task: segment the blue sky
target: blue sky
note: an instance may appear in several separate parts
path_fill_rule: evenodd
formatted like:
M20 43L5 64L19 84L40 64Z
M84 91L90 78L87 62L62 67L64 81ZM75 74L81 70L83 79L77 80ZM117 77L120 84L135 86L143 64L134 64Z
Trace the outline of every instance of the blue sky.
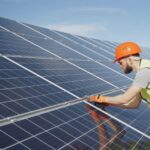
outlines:
M46 27L53 29L71 33L105 40L120 42L129 41L133 41L138 43L142 46L150 47L150 0L0 0L0 16L12 19L19 21Z

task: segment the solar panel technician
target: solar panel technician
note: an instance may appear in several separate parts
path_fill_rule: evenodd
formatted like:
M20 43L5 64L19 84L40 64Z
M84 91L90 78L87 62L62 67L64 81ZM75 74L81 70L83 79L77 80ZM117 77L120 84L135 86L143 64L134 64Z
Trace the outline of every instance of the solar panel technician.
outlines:
M150 106L150 60L146 59L141 59L140 56L141 49L140 46L133 42L126 42L121 44L116 47L115 56L115 61L113 62L117 62L119 63L122 70L127 74L133 71L137 72L136 73L135 78L132 84L128 89L127 91L120 95L114 96L110 96L97 95L93 95L88 98L88 101L92 102L96 102L101 103L113 105L122 107L123 108L138 108L140 105L142 99L146 101L149 106Z

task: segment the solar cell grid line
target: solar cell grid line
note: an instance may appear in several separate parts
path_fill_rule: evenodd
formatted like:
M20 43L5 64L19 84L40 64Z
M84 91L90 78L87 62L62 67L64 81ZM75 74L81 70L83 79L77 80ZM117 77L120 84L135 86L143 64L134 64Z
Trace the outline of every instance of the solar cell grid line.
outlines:
M115 51L115 47L118 45L116 44L115 43L110 41L104 40L104 42L105 44L110 46L111 48L112 46L112 50ZM98 41L100 41L99 38Z
M148 106L146 109L140 109L140 114L138 111L138 113L128 112L127 110L119 112L118 114L118 112L114 113L112 113L106 109L107 112L116 116L117 113L117 118L124 121L125 122L129 124L135 128L143 132L144 133L145 133L147 129L150 125L150 120L148 120L148 117L144 117L149 114L150 110L149 112ZM143 103L142 105L144 105ZM149 133L148 135L150 135Z
M26 34L31 35L36 37L37 34L35 32L31 31L30 31L26 28L23 27L19 25L17 21L10 19L0 17L0 26L7 26L7 28L12 28L10 29L14 31L18 34L23 35L23 32L25 32ZM39 35L39 38L43 38L44 37ZM22 32L19 31L24 31Z
M36 133L44 132L44 128L43 128L37 124L31 121L32 120L27 120L28 122L27 123L23 125L24 124L18 124L20 123L16 124L15 122L15 126L21 129L22 129L22 130L21 132L22 132L21 134L22 137L23 131L29 134L30 135L30 136L24 138L21 139L19 136L18 140L23 140L29 138L31 138L29 137L32 136ZM48 148L54 149L52 147L43 141L39 139L37 139L46 145L48 146ZM26 126L30 125L30 128L32 128L32 130L28 130L30 129ZM12 138L14 136L12 132ZM8 130L6 127L6 132ZM21 143L19 141L16 143ZM5 130L5 125L4 128ZM23 121L24 123L24 120Z
M63 68L57 68L60 66L55 67L58 69L54 69L50 67L52 69L47 68L47 69L43 67L41 67L41 65L38 67L37 67L37 71L38 70L44 71L42 72L48 75L49 74L51 74L52 77L53 74L58 76L59 77L63 76L63 74L65 78L65 76L70 74L71 75L77 75L79 74L72 69L68 68L64 68L64 70L61 69ZM99 72L99 74L101 71L101 74L98 75L101 75L102 73L102 76L105 76L103 75L105 72L107 75L107 71L103 71L100 69L96 68L94 69L94 65L93 67L93 69L91 65L90 69L93 70L95 70L96 71L94 72ZM35 63L36 61L36 57L34 62L33 60L34 63L30 63L28 62L31 62L30 59L27 59L28 64L32 65L31 66L38 66L39 62ZM91 63L87 62L88 65L87 66L89 67ZM56 61L56 65L59 64L59 61ZM114 74L111 75L115 78L115 76L117 76L116 74L112 75ZM49 65L47 65L48 67L52 64L49 63ZM54 65L55 64L55 60L53 60ZM106 76L106 78L111 78L108 76ZM65 81L64 79L64 83L67 82L69 81ZM42 65L42 63L44 64L42 60L41 63ZM84 63L85 62L82 62L82 66ZM119 79L119 77L117 81L118 83ZM42 74L43 76L45 75L43 74ZM86 65L86 60L85 63ZM79 62L80 64L80 61ZM46 73L47 72L49 73ZM72 82L73 84L73 81Z
M20 68L14 64L1 57L0 61L3 65L3 69L0 70L2 76L2 73L6 73L0 78L1 82L0 85L2 85L2 87L0 90L1 97L0 108L0 113L3 118L14 115L16 115L19 113L24 113L30 111L31 111L57 103L57 102L52 99L52 96L53 96L54 100L57 96L54 98L53 94L57 94L62 93L62 97L61 99L65 101L67 100L74 99L74 96L72 96L63 91L57 87L51 84L49 84L38 77L24 70L24 68ZM39 87L40 85L43 86L44 90L42 88L42 92L36 90L36 86ZM46 93L49 89L49 95L47 96L51 96L51 97L46 97L43 93L47 88ZM21 74L16 78L17 73L16 69L20 71ZM33 96L33 90L31 87L34 85L36 93L35 92ZM13 80L13 84L10 83L12 83L9 79L12 77L16 77ZM31 82L24 82L24 81L29 78ZM15 74L13 73L12 75L11 70L15 69ZM25 78L27 78L25 80L21 80ZM19 83L20 86L18 86L18 81ZM8 69L10 71L7 73ZM14 91L15 88L18 89ZM41 100L38 98L42 98ZM4 65L4 64L6 64L8 65ZM8 74L9 76L6 75ZM17 84L14 83L16 82Z
M121 74L122 74L122 72L119 66L117 65L112 65L112 62L110 62L110 63L104 60L105 61L100 61L102 60L98 61L100 60L96 60L101 63L102 62L108 67L113 69L114 70L115 70ZM75 36L75 37L80 39L89 44L91 44L91 42L89 41L85 41L89 38L73 35L71 36ZM127 76L124 75L124 77L129 78L127 79L132 80L133 79L132 74L134 73L131 74ZM116 47L113 47L113 52L115 48ZM109 46L109 52L111 48ZM114 55L114 51L113 53L110 53ZM90 38L89 40L91 40ZM94 45L93 43L92 45ZM68 35L69 35L69 34L68 33ZM75 39L75 38L74 37L74 39ZM84 39L85 39L85 40L84 41ZM96 45L95 44L95 46L96 46ZM101 51L100 50L100 52L101 52ZM144 52L143 51L143 53L144 53ZM92 56L91 55L91 57L92 57ZM114 60L114 57L113 58ZM146 58L147 58L147 57L146 56Z
M16 35L15 32L14 34ZM17 36L18 36L18 35L17 34ZM20 36L19 35L19 37L20 37ZM32 42L31 41L31 43L32 43ZM44 50L45 50L45 49L44 48Z
M83 122L84 125L85 121L85 119ZM80 120L81 120L81 119L80 118ZM87 124L86 123L86 125L87 125Z
M119 148L122 149L123 148L121 144L120 146L120 142L119 144L114 141L115 138L120 135L124 135L124 133L127 128L126 126L125 128L121 129L114 137L103 145L102 145L101 149L105 148L112 149L111 147L114 146L114 147L118 147L119 150ZM124 148L128 146L129 146L131 145L126 143L126 146L125 144ZM107 146L107 145L111 145L112 146ZM120 141L122 141L121 138Z
M39 43L37 44L33 43L38 41L31 42L33 41L30 41L31 39L33 40L35 38L31 38L30 40L26 39L28 38L25 38L25 35L23 36L20 35L7 29L6 28L1 26L1 28L2 28L14 35L31 44L34 46L35 46L41 49L46 52L49 52L47 53L51 56L52 55L53 57L62 58L57 56L59 55L57 55L53 53L48 50L50 47L51 49L51 51L52 51L56 50L55 51L60 53L60 54L65 56L69 58L69 60L72 55L73 58L77 58L82 59L84 58L80 55L76 53L72 54L72 52L66 48L65 49L67 50L63 51L61 50L64 49L64 47L59 45L53 41L49 38L49 41L48 42L44 39L45 40L41 42L47 42L43 45L41 45L45 47L46 45L46 48L41 47L39 44L41 40L37 42ZM52 44L53 46L53 48L51 48L51 46ZM50 42L51 40L51 44L48 43ZM44 35L43 37L45 38ZM29 36L27 37L29 38ZM55 45L55 49L54 47Z
M42 70L40 70L41 66L39 66L37 70L33 68L32 65L28 65L28 62L30 62L30 59L22 59L22 58L20 59L20 58L13 58L13 60L17 61L18 62L24 66L27 66L30 69L41 75L46 77L47 79L54 81L55 83L60 83L58 81L60 81L62 79L60 78L61 76L59 76L59 80L58 79L55 79L57 77L55 73L55 78L53 79L53 78L51 78L51 75L52 75L52 71L51 74L50 74L49 70L48 71L44 70L44 72ZM78 66L77 67L75 66L75 68L79 68L79 70L76 71L80 73L81 72L82 73L85 73L88 72L88 74L85 74L85 76L83 76L84 78L87 77L92 79L92 78L95 79L96 82L95 83L99 83L101 87L101 85L103 85L103 87L100 88L102 89L103 92L103 89L106 90L105 88L107 88L107 89L110 87L111 88L111 86L110 85L104 86L105 85L107 84L107 82L106 83L105 82L103 82L103 78L102 81L96 79L96 78L93 78L93 76L96 77L94 75L83 69L78 67ZM65 79L68 81L71 79L71 80L75 80L75 77L78 80L81 79L82 76L74 76L74 75L71 75L69 78ZM44 69L45 67L48 66L48 63L50 65L50 60L47 60L46 64L42 66L42 69ZM33 63L34 62L34 64L36 64L36 62L40 62L42 60L34 59ZM67 64L65 63L68 66L69 65L69 67L71 67L71 65L70 64ZM69 87L68 86L65 86L65 88L69 89ZM61 60L60 61L61 63L64 63L64 62L62 62ZM89 76L89 74L91 74L92 76ZM62 81L64 81L64 77ZM82 70L85 72L82 72ZM98 79L101 79L101 78L98 78ZM80 84L80 86L83 86ZM105 83L104 85L102 84ZM38 66L38 64L36 66ZM72 68L74 68L73 66ZM102 89L102 88L104 88ZM54 60L53 61L54 61ZM60 74L59 74L60 75ZM45 75L46 75L46 76ZM63 77L63 76L62 77ZM77 78L76 77L77 77ZM109 83L109 82L108 82ZM74 85L74 84L73 84ZM90 86L90 85L89 85ZM98 90L98 89L97 89ZM100 90L100 89L99 90ZM84 96L84 95L83 96Z
M83 42L80 38L80 41L78 38L74 38L77 36L71 34L58 31L51 30L51 31L56 33L62 36L63 37L64 37L69 40L73 41L74 43L79 44L82 46L86 47L87 48L91 48L89 49L94 50L96 47L96 45L89 44L86 42L87 43ZM105 54L104 56L106 57ZM87 44L88 44L88 45L87 46ZM98 47L97 46L97 48L98 48ZM107 54L107 53L106 52L106 54Z
M134 128L140 129L139 130L144 132L145 132L145 131L150 125L150 121L148 116L149 112L148 105L147 107L145 103L142 103L140 108L137 110L128 110L122 111L122 109L114 107L107 107L106 110L109 114L114 115L118 114L117 115L117 118L124 121L124 122L129 123L135 118L136 118L138 119L131 124ZM141 117L141 115L143 112L144 114Z
M143 119L139 119L139 117L143 117L144 119L143 115L144 117L144 113L147 113L148 116L148 112L144 111L146 110L141 110L141 113L140 114L136 114L135 112L135 114L129 113L126 111L121 111L123 110L118 111L115 113L113 113L109 112L107 108L106 107L106 112L110 113L111 115L115 116L119 119L124 121L125 123L129 124L133 127L144 133L146 133L148 135L150 135L148 132L146 132L147 128L150 126L150 122L148 122ZM122 115L121 116L121 117L118 116Z
M75 44L74 48L77 49L77 47L79 52L80 48L83 52L84 51L84 53L90 55L88 56L92 56L92 54L95 59L100 59L98 57L100 56L101 57L101 61L107 61L105 60L112 61L112 59L107 56L103 55L105 54L99 53L93 50L93 46L92 48L90 48L84 45L82 45L79 43L78 43L75 41L65 36L60 32L60 33L56 31L52 30L49 31L52 32L56 34L55 36L58 35L61 37L63 37L65 41L63 41L60 37L60 41L69 46L73 48L73 42ZM54 39L58 40L58 36ZM45 32L44 34L48 35L48 33L46 34ZM93 53L88 53L91 52ZM85 49L85 51L83 50ZM102 48L101 50L103 50ZM87 49L87 53L86 51ZM68 42L69 41L71 42Z
M109 67L104 64L99 62L100 61L97 61L86 55L78 51L77 51L74 49L60 42L53 39L53 41L54 41L59 44L63 46L76 53L88 59L89 60L93 61L104 67L107 67L105 68L109 69L114 72L130 80L133 80L127 76L126 76L123 74ZM21 24L30 29L42 35L47 37L48 39L52 39L50 37L32 28L24 24L20 23Z
M17 34L14 33L12 33L15 34L16 36L18 36ZM32 42L29 41L31 44ZM33 43L34 45L36 44ZM23 38L23 39L25 39ZM66 61L68 61L66 60ZM11 31L10 31L11 32ZM20 37L20 36L19 36ZM22 38L22 37L21 38ZM26 40L26 39L25 40ZM27 40L28 41L28 40ZM43 49L43 48L42 49ZM45 49L44 50L45 50ZM69 63L70 63L70 62ZM81 69L81 68L80 68ZM89 72L88 73L89 73ZM97 77L97 76L96 76Z
M103 41L98 39L99 40L99 43L95 41L97 40L96 38L94 41L94 39L86 37L75 35L75 37L89 44L90 45L98 47L97 46L99 47L97 48L102 48L103 52L104 51L111 56L112 59L114 58L112 56L114 56L114 53L113 52L115 47L111 47L113 46L111 45L106 44L104 40Z
M56 132L55 131L51 133L54 135L56 135L54 134L58 132ZM61 130L64 132L66 131ZM69 135L67 132L66 133ZM70 136L72 136L71 134ZM73 127L73 126L72 125L72 127ZM57 130L56 129L56 131L57 131Z
M0 144L0 149L4 149L2 148L7 147L7 141L9 141L9 143L13 144L13 143L18 141L12 137L9 137L11 136L6 133L0 130L0 136L2 140L3 138L3 143L1 143L2 141L1 139Z
M50 106L40 109L33 111L28 112L23 114L19 114L15 116L8 117L4 119L0 120L0 126L2 126L10 124L13 122L17 122L21 120L23 120L36 116L49 112L51 112L55 110L58 110L62 108L77 104L81 102L83 100L78 101L80 100L74 100L76 101L67 102L67 103L65 102L63 103Z
M114 53L109 50L112 48L106 45L105 46L102 40L101 43L96 42L94 39L86 37L81 36L77 36L75 37L80 37L80 39L89 44L93 46L93 47L97 47L98 49L96 50L95 48L95 51L100 52L97 50L100 49L98 50L105 51L108 55L109 53L110 58L113 59L114 57Z
M144 146L144 149L149 150L150 146L149 145L149 141L147 142L140 142L141 144L139 146L139 142L134 148L133 146L132 150L137 149L142 149ZM141 141L144 141L145 139L146 138L142 138Z
M119 66L120 65L113 65L112 61L113 62L112 60L110 63L105 60L104 61L98 60L96 60L100 63L102 63L109 68L113 68L111 69L116 71L116 73L117 73L124 76L124 77L130 79L128 80L132 80L132 79L131 75L129 75L127 76L123 74ZM79 40L82 40L87 43L90 44L91 44L91 42L86 40L88 39L86 38L85 40L85 37L77 36L74 37L81 39ZM110 52L111 48L112 49L109 45L109 49L107 48L104 50L108 50ZM113 51L115 48L116 47L113 47ZM114 56L114 51L113 53L110 54L113 54ZM97 45L93 44L91 45L95 45L95 46ZM101 52L103 51L99 51L97 52ZM111 58L114 59L114 58L115 57Z
M60 45L55 41L51 38L47 39L46 37L42 35L43 37L43 39L33 38L33 36L31 36L25 33L24 30L19 31L23 33L21 34L17 34L16 30L18 30L17 28L15 31L13 27L13 29L10 27L12 26L7 26L7 24L5 24L3 28L1 25L1 28L5 29L5 30L10 32L15 35L29 42L30 40L30 43L35 43L38 45L40 44L41 45L42 43L42 47L46 49L50 49L51 51L55 51L55 53L59 53L59 55L61 55L67 58L67 57L70 58L70 57L74 58L78 58L82 59L84 58L80 55L76 53L72 53L69 49L62 45ZM23 28L24 26L18 23L18 25L22 26ZM40 35L35 32L37 35L37 37ZM12 31L10 30L12 29L13 30ZM29 31L31 30L29 29L28 29ZM36 44L32 44L34 45Z
M71 100L70 105L67 101L67 103L65 102L64 104L60 103L62 104L57 104L52 106L43 108L41 110L41 107L37 107L40 109L38 110L33 111L33 110L27 113L21 114L18 115L13 117L13 116L6 119L1 120L0 122L1 126L9 124L15 121L15 122L21 120L33 117L34 116L36 116L47 112L54 111L54 110L69 106L73 105L82 101L81 99L80 101L77 99L78 100L74 99L76 100ZM112 90L106 91L102 94L107 94L112 93L117 91L114 89ZM56 98L57 100L58 102L58 98ZM34 104L37 103L36 101ZM28 105L27 109L29 107Z
M37 31L31 28L31 30L34 30L35 32L38 32L39 34L41 34L47 37L46 35L38 31ZM121 75L125 76L126 78L129 78L131 80L130 78L122 74L119 73ZM58 44L65 45L60 43L59 41ZM85 55L82 54L80 53L79 54L83 55L84 57ZM112 71L116 72L116 71L113 70L112 68ZM105 67L108 67L103 64L101 64L104 65ZM30 27L27 26L29 29ZM71 48L72 51L72 48ZM25 25L26 26L26 25ZM49 37L48 37L49 38ZM57 42L57 41L56 42ZM67 46L68 47L68 46ZM86 56L87 57L87 56ZM110 68L109 68L110 69ZM118 72L117 72L118 73Z
M76 62L74 60L70 61L81 67L82 68L83 68L96 75L103 78L105 80L109 82L114 84L115 85L119 86L123 86L122 84L128 85L127 84L131 83L131 81L129 80L125 80L123 81L121 76L113 72L110 73L107 69L106 71L105 68L101 68L96 64L90 61L85 61L81 63L80 61ZM116 83L118 82L120 81L120 83Z
M142 103L140 107L137 109L132 110L134 109L125 109L126 111L122 114L118 115L118 118L123 118L121 119L125 121L129 121L131 120L135 117L141 116L139 115L146 110L146 111L143 116L136 120L139 121L139 124L144 121L145 122L149 122L150 124L150 120L148 116L148 115L150 111L147 105L145 104L147 103ZM118 111L122 108L112 107L107 107L107 112L113 115L118 114ZM117 95L119 94L117 90L116 93L114 90L114 93L108 94L110 93L106 94L109 96L110 95ZM142 119L140 122L139 119Z
M131 125L117 118L119 116L115 117L115 116L111 114L106 112L107 111L102 111L104 110L100 109L97 107L86 101L83 101L86 103L95 108L99 110L105 114L112 117L114 119L128 127L129 127L140 134L141 134L148 138L149 140L150 138L150 136L135 128ZM117 113L117 115L118 115L118 114Z
M107 45L104 40L94 39L96 38L90 38L86 37L86 39L87 39L91 42L89 43L93 42L94 46L96 44L98 46L103 46L105 50L105 47L107 50L109 47L111 51L106 51L110 53L110 55L114 55L114 47Z
M135 150L133 149L138 148L138 146L139 142L143 139L141 138L145 138L142 136L141 137L136 143L133 147L132 150ZM149 129L150 131L150 125L149 127L146 131L146 134ZM150 146L147 146L147 150L148 148Z
M118 45L116 43L112 41L108 41L106 40L105 42L110 44L111 45L113 46L111 47L116 47Z
M66 90L62 88L54 83L44 78L31 70L30 70L27 68L23 66L9 58L5 56L1 56L4 58L15 64L20 67L35 75L38 77L39 77L44 80L53 85L54 85L60 89L64 91L77 98L80 98L75 96L77 95L74 95Z
M0 31L0 53L3 54L20 55L24 55L29 56L33 55L34 56L52 56L49 54L47 54L42 51L38 48L21 39L17 37L11 33L10 33L6 30L4 31ZM2 29L1 26L0 29Z
M62 43L61 45L66 47L66 48L70 48L73 49L70 46L73 45L73 43L68 47L68 46L64 46L67 45L65 44L65 45L61 42ZM24 25L25 27L27 27L33 30L34 29L24 24L21 24ZM56 40L53 38L53 40L55 40L56 43L58 40ZM51 39L51 37L50 36L46 36ZM82 49L85 49L82 47ZM94 53L91 53L91 55ZM50 32L50 30L48 30ZM35 32L37 32L36 30ZM60 44L60 43L57 43ZM44 35L45 36L45 34ZM55 35L55 36L57 36ZM87 49L87 47L86 48ZM87 52L85 51L85 52ZM52 31L51 31L52 32ZM41 33L41 32L40 32ZM53 36L54 37L54 36ZM65 40L65 39L64 40ZM68 42L67 43L68 43ZM77 46L77 45L76 45ZM79 46L80 46L80 45ZM77 47L76 47L77 48ZM96 56L96 55L95 55ZM104 56L105 57L105 56Z
M112 45L106 41L102 40L104 41L98 40L100 39L93 39L95 42L101 44L101 42L104 42L102 43L106 45L105 46L111 47L111 50L113 54L115 51L115 47L120 43L116 44L116 46Z
M111 47L107 47L102 45L104 44L100 44L98 45L93 42L91 42L91 38L89 38L81 36L75 35L71 35L75 37L75 40L78 39L82 41L84 43L88 44L88 46L92 47L90 48L94 47L98 48L93 50L98 52L96 53L100 53L100 52L105 55L106 55L106 57L110 58L111 62L113 60L114 56L114 54L110 51Z
M18 143L27 143L25 139L24 141ZM79 108L82 110L84 108ZM59 126L55 127L56 130L57 127ZM60 127L62 126L60 125L59 125ZM70 109L72 110L71 107ZM84 115L86 115L85 113ZM66 123L65 121L64 123ZM18 144L17 142L16 144ZM73 107L73 106L72 105L72 107ZM63 111L62 110L62 112L63 112ZM55 114L55 113L54 112L54 114ZM61 115L60 116L61 118ZM63 115L62 114L62 116L63 116ZM74 119L75 119L75 118L74 117ZM46 132L46 131L45 130L45 132ZM54 132L53 133L54 135ZM55 131L55 133L56 133L56 132ZM95 133L96 133L96 132L95 131ZM30 138L31 138L31 137L30 136ZM29 139L28 138L28 140L29 140ZM42 139L41 138L41 140L42 140ZM13 146L14 146L14 145L13 144Z
M64 123L66 123L65 121Z

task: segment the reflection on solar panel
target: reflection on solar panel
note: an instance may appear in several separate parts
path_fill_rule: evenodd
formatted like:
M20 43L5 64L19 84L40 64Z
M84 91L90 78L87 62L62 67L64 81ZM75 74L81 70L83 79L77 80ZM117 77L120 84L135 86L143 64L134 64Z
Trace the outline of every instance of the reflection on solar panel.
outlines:
M10 150L15 149L40 149L80 150L119 149L150 149L150 110L143 102L139 109L133 110L128 110L110 106L101 107L81 100L84 96L99 93L107 95L112 95L121 94L131 84L134 74L126 76L121 72L117 65L112 64L114 48L118 43L94 39L51 30L33 25L25 24L4 18L0 18L0 149L6 149ZM148 59L150 56L149 49L145 48L142 55Z

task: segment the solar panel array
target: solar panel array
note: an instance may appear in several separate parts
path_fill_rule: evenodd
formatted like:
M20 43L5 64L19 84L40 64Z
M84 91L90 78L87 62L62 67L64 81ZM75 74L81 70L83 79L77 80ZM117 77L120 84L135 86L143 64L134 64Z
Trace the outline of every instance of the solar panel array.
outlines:
M141 104L140 108L132 110L128 110L110 106L99 107L85 101L79 101L80 98L98 93L106 95L115 95L120 94L125 91L132 82L134 75L126 76L123 74L117 65L112 63L114 55L114 49L118 43L89 38L51 30L37 26L27 24L4 18L0 18L0 126L0 148L9 150L18 149L43 149L80 150L84 149L88 150L109 149L150 149L150 117L149 119L150 110L145 103ZM146 48L143 52L142 56L146 58L150 58L150 49Z

